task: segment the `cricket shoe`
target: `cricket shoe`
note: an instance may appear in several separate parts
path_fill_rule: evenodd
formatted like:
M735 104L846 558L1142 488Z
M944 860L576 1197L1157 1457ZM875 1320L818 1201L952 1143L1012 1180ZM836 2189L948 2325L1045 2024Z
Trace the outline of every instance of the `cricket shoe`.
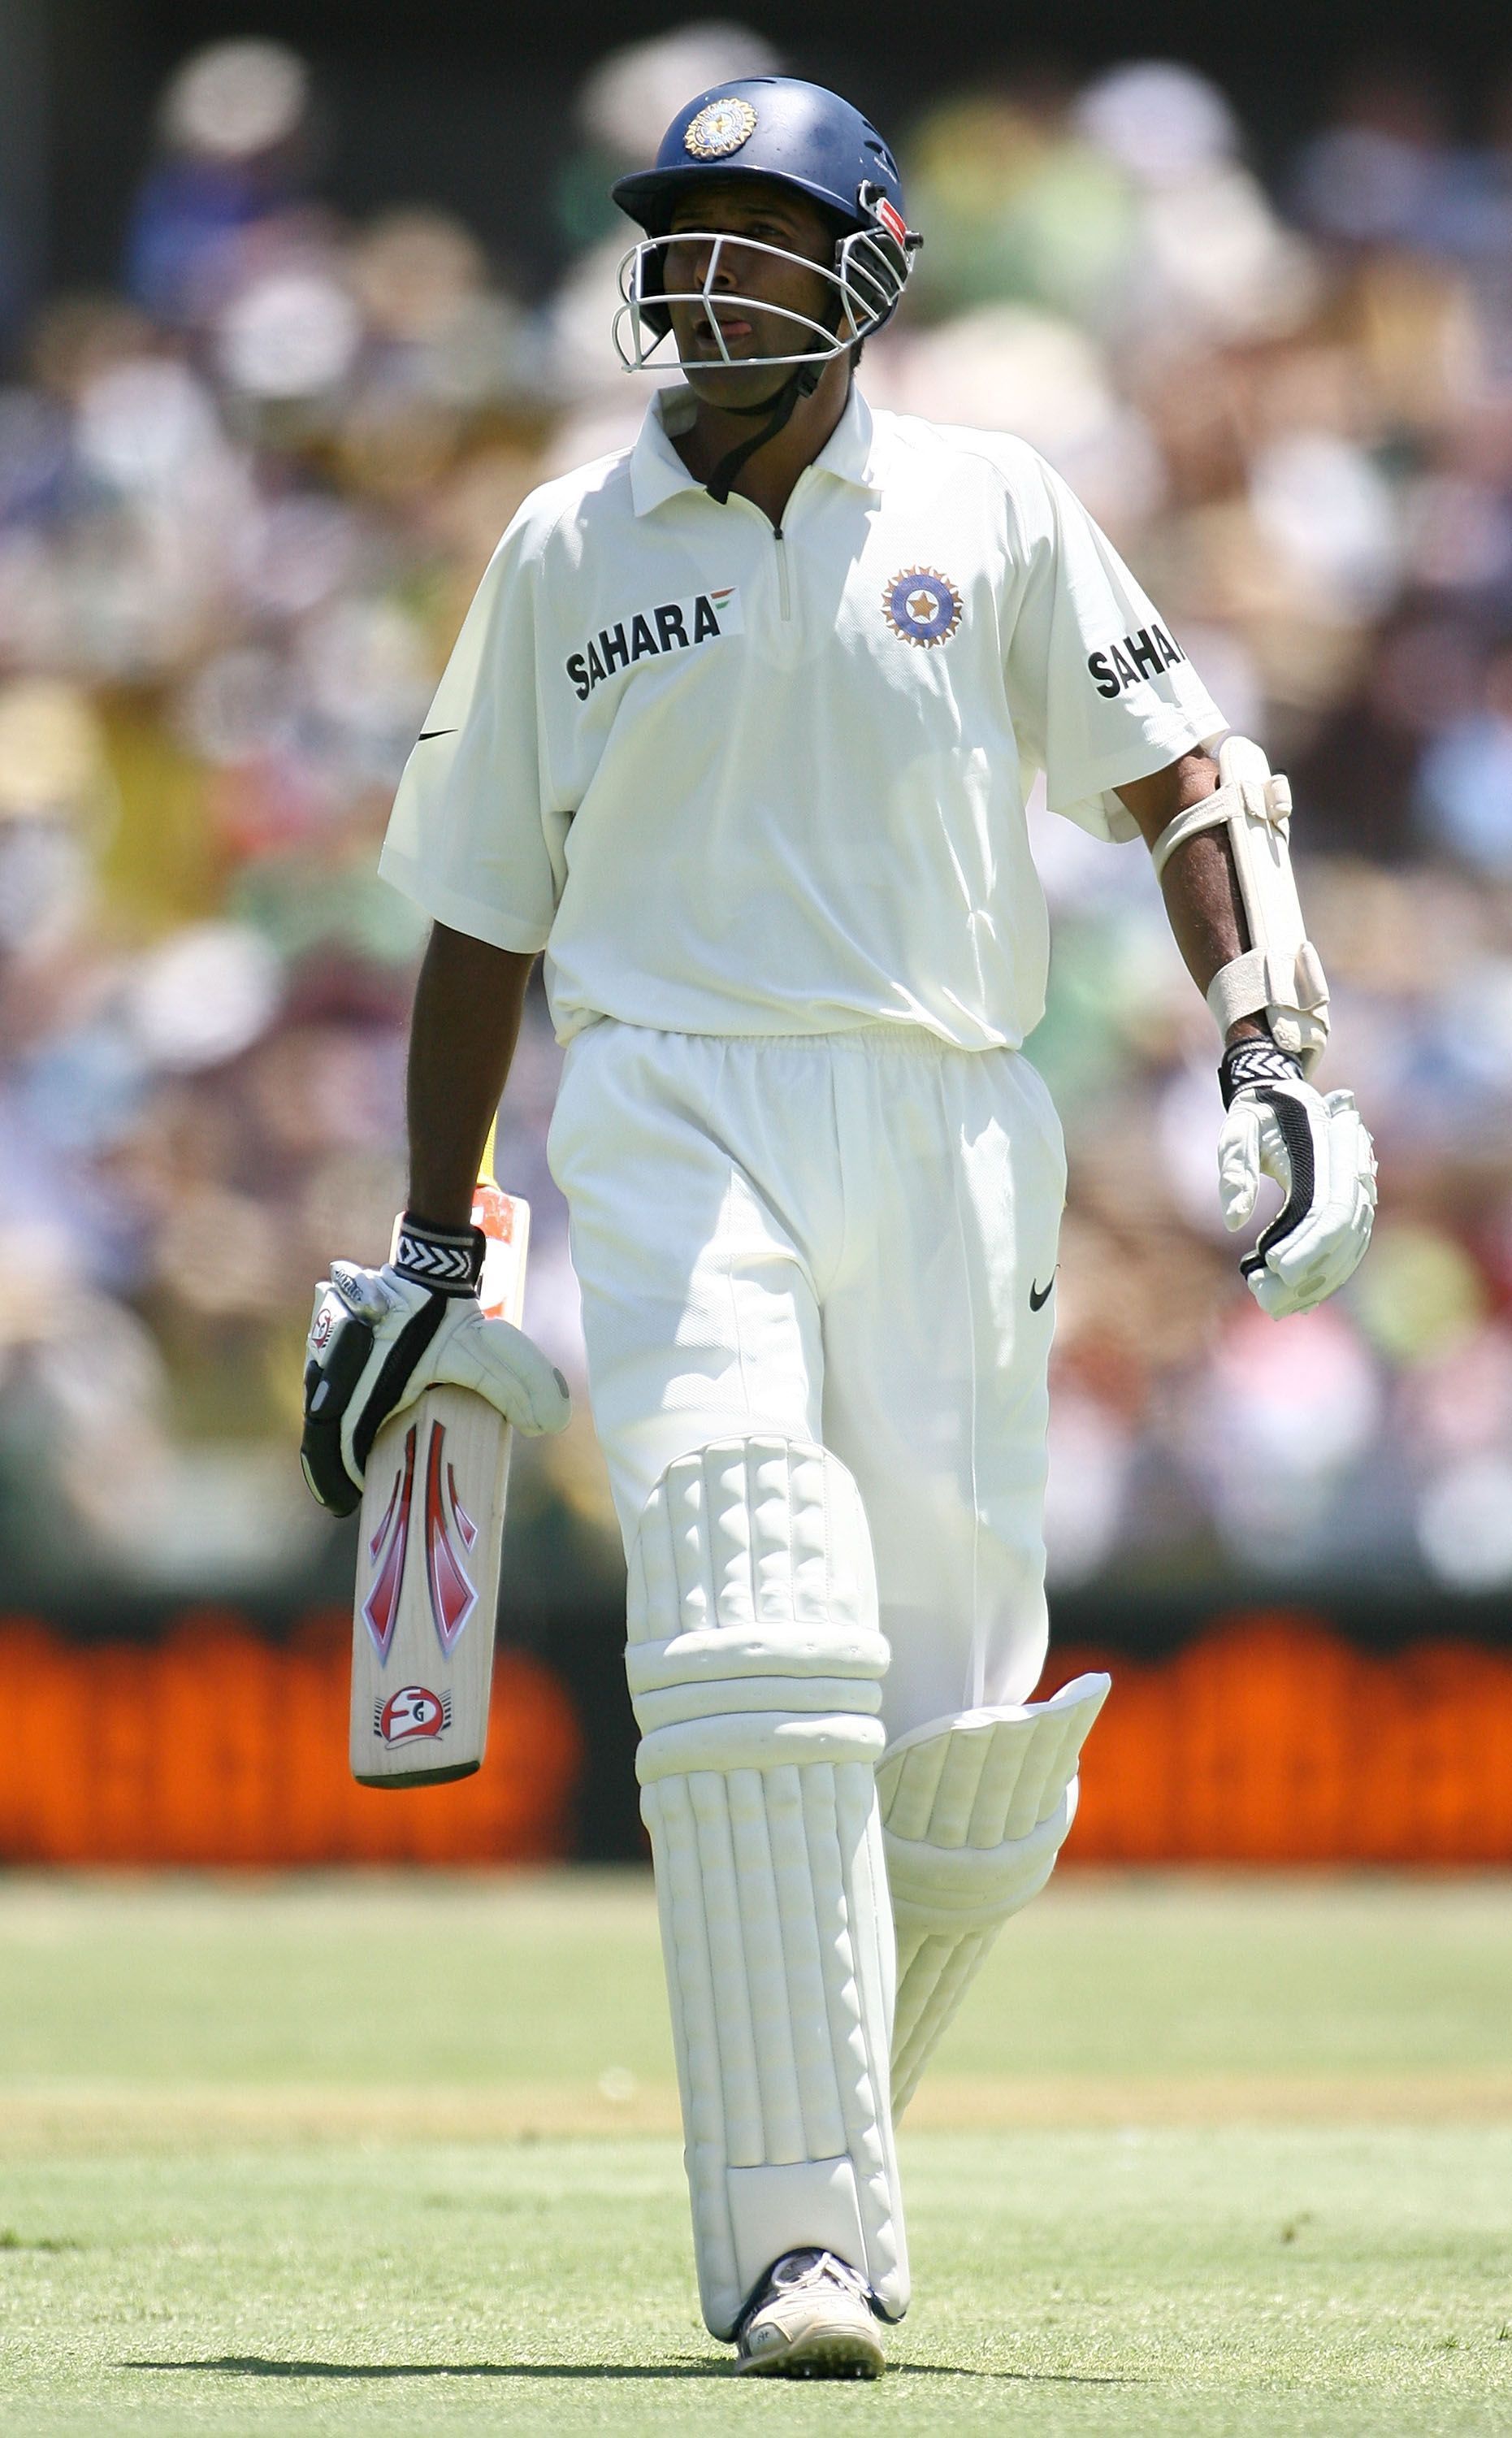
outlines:
M737 2331L736 2374L784 2377L871 2379L882 2375L885 2358L864 2280L843 2259L826 2251L800 2248L780 2257L765 2275Z

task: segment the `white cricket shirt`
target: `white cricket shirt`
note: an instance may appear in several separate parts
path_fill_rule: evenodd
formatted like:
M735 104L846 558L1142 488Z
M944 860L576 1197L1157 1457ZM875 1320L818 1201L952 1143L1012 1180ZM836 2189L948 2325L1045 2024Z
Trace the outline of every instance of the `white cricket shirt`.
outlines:
M1028 842L1024 797L1043 768L1050 805L1103 838L1137 834L1111 788L1154 772L1224 726L1165 623L1068 488L1024 442L870 411L855 389L834 435L795 486L780 530L738 494L720 506L685 469L666 432L693 408L686 389L659 394L634 447L542 486L522 504L485 574L398 788L379 869L437 921L508 950L546 950L550 1004L563 1040L600 1016L679 1033L740 1034L820 1033L892 1021L922 1026L965 1049L1020 1045L1044 1009L1048 925Z

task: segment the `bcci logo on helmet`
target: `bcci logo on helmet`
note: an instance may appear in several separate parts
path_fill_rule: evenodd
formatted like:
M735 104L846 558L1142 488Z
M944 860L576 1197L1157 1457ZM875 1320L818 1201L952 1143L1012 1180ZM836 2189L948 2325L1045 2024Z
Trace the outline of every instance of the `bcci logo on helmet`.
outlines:
M439 1737L447 1731L451 1722L451 1705L449 1695L438 1695L427 1687L412 1684L395 1691L386 1701L374 1705L374 1732L390 1747L414 1740Z
M741 97L723 97L701 107L690 121L682 137L685 150L700 160L717 159L735 151L747 142L757 126L757 115L750 103Z

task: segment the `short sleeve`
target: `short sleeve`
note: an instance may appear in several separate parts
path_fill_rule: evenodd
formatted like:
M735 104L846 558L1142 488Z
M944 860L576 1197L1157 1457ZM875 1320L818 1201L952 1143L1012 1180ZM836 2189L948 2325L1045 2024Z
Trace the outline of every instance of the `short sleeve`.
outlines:
M1011 480L1011 496L1026 573L1007 651L1009 703L1025 760L1045 771L1048 806L1103 839L1136 837L1138 827L1112 789L1153 773L1222 732L1225 723L1174 636L1081 504L1047 465L1025 449L1023 474Z
M401 777L379 859L379 873L435 920L501 948L531 953L546 944L560 889L543 812L536 677L535 524L528 502L501 543L474 597L426 720Z

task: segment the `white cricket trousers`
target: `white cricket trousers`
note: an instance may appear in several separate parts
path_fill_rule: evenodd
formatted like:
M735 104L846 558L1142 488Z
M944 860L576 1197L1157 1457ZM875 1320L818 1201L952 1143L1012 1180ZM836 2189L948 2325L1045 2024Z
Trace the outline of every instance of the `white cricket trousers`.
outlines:
M855 1477L871 1534L883 1631L891 1648L881 1713L888 1738L977 1706L1025 1702L1039 1678L1046 1645L1043 1537L1047 1363L1065 1174L1062 1131L1043 1079L1017 1051L960 1051L917 1027L890 1025L810 1036L712 1036L662 1033L604 1020L571 1042L550 1139L551 1166L570 1204L572 1260L581 1287L593 1412L628 1550L654 1488L674 1460L714 1443L765 1436L829 1450Z

